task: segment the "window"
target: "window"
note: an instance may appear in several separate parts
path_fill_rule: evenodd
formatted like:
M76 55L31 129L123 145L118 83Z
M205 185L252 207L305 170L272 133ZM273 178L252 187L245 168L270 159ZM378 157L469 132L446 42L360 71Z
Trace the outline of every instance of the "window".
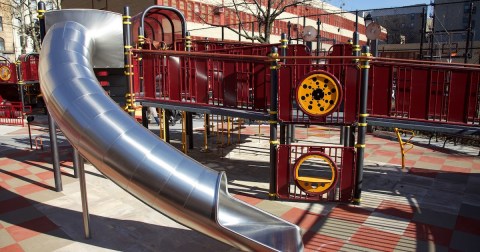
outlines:
M5 43L4 39L0 37L0 50L1 52L5 51Z
M3 31L3 17L0 16L0 31Z

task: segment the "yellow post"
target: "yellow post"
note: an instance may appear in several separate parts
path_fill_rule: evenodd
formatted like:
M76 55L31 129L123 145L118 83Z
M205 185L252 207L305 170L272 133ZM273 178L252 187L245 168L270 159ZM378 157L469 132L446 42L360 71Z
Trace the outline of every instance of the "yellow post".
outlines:
M208 145L208 136L207 132L209 127L210 127L208 123L208 119L209 115L205 113L204 116L204 146L202 150L200 151L205 152L209 152Z
M164 137L164 131L163 133L164 124L163 124L165 121L164 113L164 109L160 108L159 119L159 135L160 139L165 140Z
M230 137L231 139L230 128L230 123L231 125L230 117L227 117L227 145L230 145L231 144L231 140Z
M187 142L186 125L186 113L184 110L182 113L182 150L186 155L187 153Z
M241 141L241 136L242 120L244 119L239 119L238 122L238 142L240 145Z
M394 129L398 139L400 147L402 158L402 169L405 169L405 154L413 148L414 146L410 141L415 135L413 131L409 130L404 130L396 128ZM404 142L402 138L401 137L401 133L410 133L411 135L408 140ZM408 145L410 147L407 149L404 147Z

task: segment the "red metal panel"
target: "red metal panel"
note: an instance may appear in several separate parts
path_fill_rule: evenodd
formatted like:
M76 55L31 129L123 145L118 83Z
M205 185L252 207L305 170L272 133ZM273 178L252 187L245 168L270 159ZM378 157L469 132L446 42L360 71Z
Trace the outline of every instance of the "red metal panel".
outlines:
M399 117L408 117L408 113L410 104L411 94L410 96L411 86L411 69L403 67L395 67L393 72L394 76L394 81L396 82L395 103L395 112L394 116Z
M224 68L223 75L224 73L223 84L223 95L224 99L223 100L224 106L229 107L236 107L237 101L237 78L235 69L236 67L236 63L234 62L229 61L224 63Z
M143 87L144 96L148 98L154 98L155 96L155 92L154 88L155 84L155 76L156 76L153 71L154 71L155 67L154 68L156 57L153 55L145 55L142 60L144 76L143 77Z
M292 97L293 84L292 75L292 69L291 65L286 67L282 67L279 72L279 81L278 98L279 96L278 103L278 119L281 121L292 121L291 109L292 111L292 101L294 100ZM257 98L255 95L255 99Z
M359 97L358 93L360 80L360 72L358 68L353 66L348 66L345 68L344 85L344 107L343 105L344 113L344 123L354 123L357 119L357 114L359 103Z
M449 88L448 109L447 121L452 122L466 122L466 118L468 111L468 106L467 108L469 93L470 77L469 72L465 71L461 71L457 70L451 72L451 79Z
M167 86L169 97L170 100L175 101L181 101L181 92L182 74L181 72L182 70L180 66L180 58L178 57L171 56L167 56L167 72L165 73L165 77L167 81Z
M372 114L385 116L389 116L391 108L392 94L392 66L376 65L372 65L370 69L369 78L368 102L367 105L369 113Z
M265 65L261 64L254 64L253 81L253 85L254 105L255 109L261 110L266 109L269 102L270 93L270 83L267 79L267 70Z
M428 98L429 102L429 118L433 120L443 120L446 116L445 101L446 97L444 92L446 83L445 78L445 70L431 69L430 72L430 80L429 82L430 86L430 90Z
M343 202L350 202L353 197L353 193L355 182L355 151L350 148L344 148L342 155L342 165L341 178L339 182L340 184L339 189L340 187L340 196L339 200Z
M480 94L480 73L478 72L472 72L471 80L470 84L470 88L469 95L470 93L468 104L468 122L478 122L479 120L478 110L477 105L479 101L478 99Z
M216 102L217 105L223 103L223 75L224 77L223 71L224 67L223 66L223 62L217 61L211 61L211 65L212 73L211 72L212 79L211 83L212 87L213 99L214 104Z
M409 115L410 118L419 119L428 119L428 106L427 108L428 102L427 98L428 88L428 81L429 69L412 69L411 74L412 78L411 93Z
M196 97L196 102L199 103L204 103L204 104L208 103L208 65L207 60L203 59L198 59L194 61L195 67L195 83L196 91L195 89Z
M280 145L277 150L277 170L276 185L277 195L281 198L288 198L289 195L288 190L290 178L291 177L290 172L290 163L289 159L290 155L290 147L285 145Z

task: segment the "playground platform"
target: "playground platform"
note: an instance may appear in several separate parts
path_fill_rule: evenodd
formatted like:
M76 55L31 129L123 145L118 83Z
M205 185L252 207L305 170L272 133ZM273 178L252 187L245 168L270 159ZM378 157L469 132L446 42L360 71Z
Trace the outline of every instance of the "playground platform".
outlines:
M195 149L189 151L189 155L213 169L226 171L231 194L248 203L298 225L302 228L305 251L477 251L480 244L480 162L477 148L447 143L446 147L442 149L443 141L428 143L428 138L415 137L415 147L407 153L406 170L401 169L401 156L398 143L392 133L376 132L367 136L367 145L361 206L332 203L305 203L268 200L269 160L268 125L245 125L238 138L238 131L232 131L230 142L218 135L209 137L210 152L201 152L202 135L199 130L195 136ZM91 166L86 164L86 178L92 235L92 239L84 239L81 207L80 188L78 181L73 175L72 160L72 149L63 137L59 137L59 149L62 173L63 191L55 192L46 118L37 115L31 129L33 138L37 138L38 150L30 150L28 127L0 126L0 251L235 251L235 249L176 223L145 205L107 179ZM339 143L338 129L321 127L298 127L296 137L300 142ZM179 147L180 131L172 128L172 143ZM38 145L42 138L43 150ZM224 143L221 149L217 143Z

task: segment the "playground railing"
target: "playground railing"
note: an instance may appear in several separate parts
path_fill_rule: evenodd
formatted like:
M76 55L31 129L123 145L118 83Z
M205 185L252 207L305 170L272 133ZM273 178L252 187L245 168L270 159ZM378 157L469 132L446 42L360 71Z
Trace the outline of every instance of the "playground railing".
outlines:
M28 114L31 113L31 106L25 106L20 102L10 102L7 104L0 105L0 124L7 125L19 125L24 126L24 114Z

